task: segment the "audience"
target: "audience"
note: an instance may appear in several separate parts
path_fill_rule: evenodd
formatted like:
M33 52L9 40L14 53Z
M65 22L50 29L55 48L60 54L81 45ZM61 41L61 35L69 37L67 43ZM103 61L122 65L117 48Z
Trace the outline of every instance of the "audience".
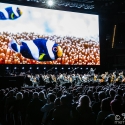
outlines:
M69 104L69 101L67 96L65 95L63 95L60 100L60 106L56 107L56 108L53 113L53 117L54 123L56 125L71 125L72 117L72 108Z
M125 92L123 95L123 103L122 105L123 109L124 114L125 112Z
M96 121L96 125L101 125L103 121L105 118L106 117L110 114L111 114L110 102L110 98L106 98L102 100L101 103L101 111L98 113Z
M113 100L115 96L116 93L115 90L111 89L109 92L109 93L111 100Z
M42 120L44 124L46 122L47 114L48 114L50 110L54 108L54 102L56 98L56 96L54 94L50 93L48 95L48 102L41 108L41 112L44 112L44 115Z
M8 124L12 124L13 125L14 124L13 117L13 116L10 109L11 109L11 108L14 104L16 100L15 96L14 95L15 91L14 93L14 90L10 90L7 94L6 96L5 94L5 99L6 97L5 102L5 111L6 115L5 113L6 117L6 121Z
M124 84L118 85L113 84L109 85L102 85L100 84L96 86L92 85L91 86L82 84L84 85L78 86L71 86L67 87L58 85L53 88L52 87L46 88L46 86L35 87L33 88L23 87L20 89L16 88L11 88L1 89L0 92L0 124L5 125L90 125L114 125L115 123L115 115L119 116L119 120L123 121L123 118L122 113L125 113L125 86Z
M105 93L102 91L101 91L98 93L98 97L99 101L94 103L92 106L92 109L97 116L98 114L101 109L100 106L101 108L101 103L102 99L106 98L105 97Z
M41 119L43 116L43 114L40 110L43 105L44 105L42 100L39 99L39 93L38 92L34 92L33 94L33 98L31 102L29 104L27 108L27 113L28 117L27 117L31 125L40 125L42 120Z
M80 125L84 125L82 124L87 125L89 124L90 125L95 125L96 119L95 113L93 113L91 106L91 102L89 97L86 95L84 95L80 97L78 106L77 106L76 110L78 111L79 117L81 119L78 120L79 124Z
M110 114L104 119L106 120L104 120L102 125L114 125L115 124L115 120L117 121L117 120L121 121L119 120L123 120L121 119L122 117L121 113L122 115L122 111L121 102L119 100L115 99L112 101L111 102L111 108L112 114ZM118 117L117 118L119 119L115 119L116 118L116 114Z
M10 108L9 110L13 115L14 125L21 125L22 120L21 122L22 112L22 104L23 94L20 92L19 91L16 95L16 99L14 103Z
M44 105L47 103L47 99L46 99L44 91L40 91L42 92L39 92L39 99L43 101Z

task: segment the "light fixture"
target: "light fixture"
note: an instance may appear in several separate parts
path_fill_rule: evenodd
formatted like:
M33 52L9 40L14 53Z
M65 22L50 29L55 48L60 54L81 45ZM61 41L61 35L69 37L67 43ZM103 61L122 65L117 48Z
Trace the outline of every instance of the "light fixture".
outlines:
M9 67L6 67L6 69L9 69Z
M53 6L54 5L54 1L52 0L48 0L47 2L48 6Z

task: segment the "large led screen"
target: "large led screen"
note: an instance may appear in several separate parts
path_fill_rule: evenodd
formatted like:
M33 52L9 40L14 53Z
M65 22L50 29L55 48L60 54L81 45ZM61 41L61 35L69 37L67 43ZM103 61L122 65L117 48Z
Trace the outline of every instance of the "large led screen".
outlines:
M63 65L100 65L100 56L99 35L99 19L98 15L71 12L56 10L25 6L8 4L0 3L0 64L49 64L54 65L52 64Z

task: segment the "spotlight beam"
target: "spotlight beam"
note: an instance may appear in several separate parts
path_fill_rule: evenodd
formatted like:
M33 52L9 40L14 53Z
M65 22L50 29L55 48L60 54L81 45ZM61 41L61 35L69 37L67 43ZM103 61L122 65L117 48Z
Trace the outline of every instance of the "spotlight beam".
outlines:
M52 0L48 0L47 2L48 6L53 6L54 5L54 1Z

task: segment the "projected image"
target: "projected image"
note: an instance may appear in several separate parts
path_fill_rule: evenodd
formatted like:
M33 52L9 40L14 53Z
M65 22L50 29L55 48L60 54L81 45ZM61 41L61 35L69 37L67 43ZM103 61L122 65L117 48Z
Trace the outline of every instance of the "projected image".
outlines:
M94 15L79 13L70 12L54 10L46 9L31 7L16 5L0 3L0 63L3 64L43 64L76 65L100 65L100 57L99 34L99 30L98 15Z

